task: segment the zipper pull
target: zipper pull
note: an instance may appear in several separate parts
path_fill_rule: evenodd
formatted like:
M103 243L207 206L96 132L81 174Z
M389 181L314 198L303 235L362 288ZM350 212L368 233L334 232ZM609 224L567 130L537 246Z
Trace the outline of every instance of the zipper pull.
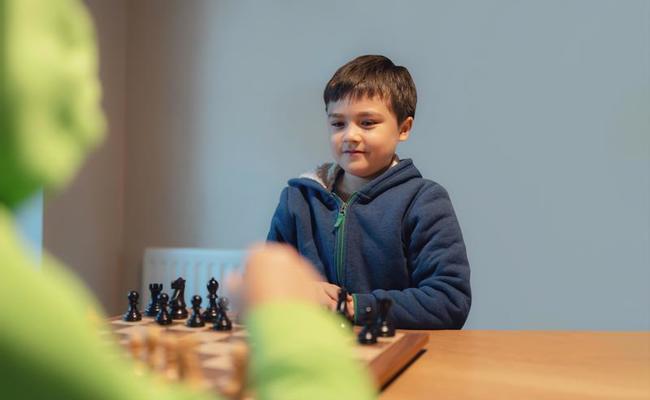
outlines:
M343 221L345 217L346 207L347 209L347 203L343 203L340 209L335 222L334 227L336 229L340 226Z

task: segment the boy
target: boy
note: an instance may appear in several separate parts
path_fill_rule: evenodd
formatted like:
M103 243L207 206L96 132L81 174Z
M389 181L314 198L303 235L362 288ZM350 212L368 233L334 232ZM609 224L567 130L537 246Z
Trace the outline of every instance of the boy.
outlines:
M329 123L331 150L335 163L324 164L312 172L291 180L283 191L271 224L268 240L289 243L313 263L328 282L320 283L321 303L334 307L340 286L353 294L348 297L348 308L358 323L360 311L369 307L376 312L378 299L389 298L393 304L389 316L398 328L419 329L461 329L466 319L471 305L470 269L460 228L447 193L441 185L423 178L410 159L400 160L395 153L398 144L408 139L413 124L416 102L415 86L407 69L382 56L366 55L355 59L338 69L324 90L324 100Z
M73 275L46 255L39 269L35 268L32 258L21 242L15 225L13 209L41 187L50 188L60 187L70 178L88 150L100 140L103 125L93 32L89 17L80 3L74 0L0 0L0 95L0 258L2 265L0 280L0 385L2 399L206 399L216 397L179 384L168 384L149 375L136 376L133 367L106 335L99 335L105 320L91 294ZM334 316L322 311L305 288L315 275L307 262L286 246L271 246L253 251L249 258L244 283L244 297L249 308L247 320L250 337L257 345L252 348L250 373L258 399L369 399L374 397L369 376L354 359L348 336L339 328ZM293 317L306 323L300 330L288 323Z

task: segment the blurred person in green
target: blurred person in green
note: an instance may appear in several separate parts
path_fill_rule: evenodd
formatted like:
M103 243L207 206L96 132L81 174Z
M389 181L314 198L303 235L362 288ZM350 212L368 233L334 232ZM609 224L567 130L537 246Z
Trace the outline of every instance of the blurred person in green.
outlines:
M105 125L100 108L100 86L97 76L97 58L93 28L84 7L77 0L0 0L0 394L1 398L130 399L172 399L209 398L211 394L195 391L181 384L164 383L150 375L135 377L133 365L126 358L116 356L122 349L100 337L99 331L104 328L106 319L94 298L77 278L52 258L45 254L41 269L36 269L26 247L19 237L13 214L17 206L40 188L53 189L62 187L78 168L87 152L100 142ZM366 372L352 358L351 339L339 329L334 316L320 309L307 282L316 278L310 265L292 250L278 245L257 247L249 257L243 285L244 298L248 303L247 327L254 342L249 373L259 399L320 399L343 398L366 399L375 395Z

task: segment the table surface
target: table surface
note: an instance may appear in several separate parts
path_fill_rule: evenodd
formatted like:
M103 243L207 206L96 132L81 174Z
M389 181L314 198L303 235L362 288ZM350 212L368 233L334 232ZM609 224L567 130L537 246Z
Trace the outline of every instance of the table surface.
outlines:
M380 394L380 400L415 399L645 399L650 399L650 332L532 331L430 331L426 351Z

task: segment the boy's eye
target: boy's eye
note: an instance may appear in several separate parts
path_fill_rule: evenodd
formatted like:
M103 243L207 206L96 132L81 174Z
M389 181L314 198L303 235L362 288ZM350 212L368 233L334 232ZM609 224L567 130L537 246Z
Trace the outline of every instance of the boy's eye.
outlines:
M332 127L336 128L340 128L344 127L345 124L343 122L339 121L332 121L331 124Z
M361 122L361 126L365 128L368 128L373 126L376 125L376 121L370 120L364 120L362 121Z

